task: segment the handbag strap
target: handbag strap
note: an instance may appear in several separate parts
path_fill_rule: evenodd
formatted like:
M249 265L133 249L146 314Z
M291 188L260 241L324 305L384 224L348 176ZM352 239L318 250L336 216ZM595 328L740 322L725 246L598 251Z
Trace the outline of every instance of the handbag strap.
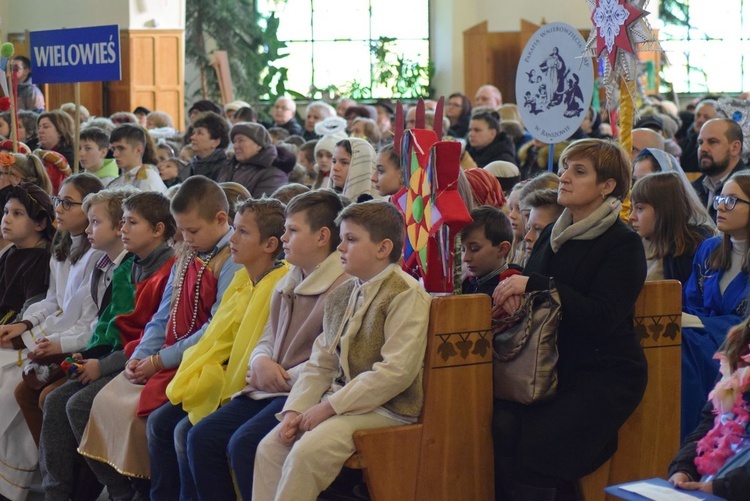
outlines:
M548 294L553 293L554 289L547 291L534 291L526 295L522 304L518 311L512 316L508 318L509 322L516 319L521 315L526 316L520 320L524 320L526 324L523 330L523 335L515 347L506 355L501 355L496 352L493 344L493 357L502 362L509 362L517 358L530 339L532 332L532 323L533 319L532 310L537 299L542 297L542 295L548 296Z

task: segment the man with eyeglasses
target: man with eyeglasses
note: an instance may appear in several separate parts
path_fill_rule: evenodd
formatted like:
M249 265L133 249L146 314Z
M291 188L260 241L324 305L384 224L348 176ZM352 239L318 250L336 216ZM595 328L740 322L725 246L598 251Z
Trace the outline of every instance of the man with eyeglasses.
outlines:
M279 97L272 108L271 115L274 121L274 126L283 128L288 131L290 135L303 135L303 130L301 126L295 119L296 105L294 101L287 97Z
M700 130L697 143L698 166L703 175L692 183L695 190L711 216L715 221L717 210L714 198L721 193L725 181L735 172L746 168L741 159L743 144L743 132L737 123L730 119L716 118L705 122Z
M45 111L45 101L44 96L41 91L31 80L30 60L24 56L17 56L13 59L12 66L13 71L18 83L18 99L17 106L19 110L29 110L37 113L41 113Z

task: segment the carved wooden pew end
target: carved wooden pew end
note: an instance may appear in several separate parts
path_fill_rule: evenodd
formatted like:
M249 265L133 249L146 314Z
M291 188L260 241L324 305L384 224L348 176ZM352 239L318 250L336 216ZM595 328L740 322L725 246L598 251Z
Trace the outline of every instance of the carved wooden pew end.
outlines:
M648 385L641 404L620 429L618 437L618 449L611 459L594 472L580 480L580 487L584 501L597 501L615 498L605 497L604 488L611 485L666 475L668 465L679 448L681 377L681 310L682 286L678 280L646 282L635 304L635 331L641 342L648 362Z
M347 467L362 470L372 501L445 500L468 499L481 501L494 499L492 436L491 431L492 407L492 366L489 295L460 295L434 298L431 307L427 347L424 365L424 380L425 400L421 416L416 424L360 431L353 434L357 452L346 463Z

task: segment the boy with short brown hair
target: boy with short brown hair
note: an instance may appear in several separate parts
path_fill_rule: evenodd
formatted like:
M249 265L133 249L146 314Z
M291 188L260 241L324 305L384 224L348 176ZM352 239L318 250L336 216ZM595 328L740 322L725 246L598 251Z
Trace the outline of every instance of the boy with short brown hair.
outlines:
M196 425L189 433L187 447L191 471L200 472L195 478L199 499L228 499L234 496L231 469L242 499L250 499L252 495L252 469L258 443L278 423L275 416L283 407L305 361L309 358L314 340L322 331L323 311L326 297L350 276L344 273L336 247L340 240L335 220L343 205L333 191L322 190L298 195L291 200L286 209L285 231L281 238L291 270L275 287L271 299L271 310L261 339L249 357L245 388L221 409Z
M109 148L109 134L105 131L97 127L89 127L81 131L79 138L79 159L81 167L86 171L101 179L105 187L112 181L119 176L119 170L115 160L106 158Z
M151 463L152 499L166 499L178 495L182 499L196 499L195 485L197 478L203 476L202 470L196 470L194 475L188 463L187 437L193 426L208 418L244 387L248 359L262 334L269 315L271 298L277 282L287 274L288 266L277 259L281 251L281 238L284 231L284 205L274 198L248 199L238 206L234 222L235 231L230 240L230 247L233 261L243 266L236 274L205 334L197 344L186 351L175 376L165 391L170 400L150 414L147 422L148 444ZM219 461L227 457L224 453Z
M510 222L506 215L496 208L489 206L480 206L470 212L473 222L461 230L461 256L468 275L462 282L462 294L477 293L491 295L500 280L512 275L521 273L520 267L507 263L507 257L512 244L513 234Z
M177 258L157 311L145 328L142 338L130 357L122 374L111 381L96 397L86 430L81 440L79 451L88 458L89 465L114 499L123 499L134 494L134 488L128 477L117 472L126 472L134 478L147 478L151 475L144 420L154 409L168 401L164 391L174 375L186 349L196 344L206 330L210 318L215 314L223 294L240 266L231 261L228 243L233 233L227 215L229 209L226 196L218 184L203 176L192 176L182 184L171 203L172 214L187 246L187 253Z
M421 370L426 344L430 297L418 283L397 265L405 237L404 219L394 205L383 202L371 201L346 207L338 217L342 242L339 249L344 270L354 277L336 288L326 300L323 333L316 339L309 361L305 363L282 411L283 419L260 443L255 462L253 499L278 499L313 500L334 480L346 460L355 450L352 435L357 430L417 422L423 402Z

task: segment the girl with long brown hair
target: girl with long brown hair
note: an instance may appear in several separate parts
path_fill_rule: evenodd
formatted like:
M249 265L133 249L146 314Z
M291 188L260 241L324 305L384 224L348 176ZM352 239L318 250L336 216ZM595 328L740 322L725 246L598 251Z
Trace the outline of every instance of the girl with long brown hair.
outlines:
M631 192L632 211L629 219L632 227L641 237L644 244L648 267L647 281L652 280L675 279L685 284L691 275L693 258L698 247L705 239L715 235L715 228L706 210L702 206L694 192L688 192L679 174L674 172L663 172L647 175L636 182Z

